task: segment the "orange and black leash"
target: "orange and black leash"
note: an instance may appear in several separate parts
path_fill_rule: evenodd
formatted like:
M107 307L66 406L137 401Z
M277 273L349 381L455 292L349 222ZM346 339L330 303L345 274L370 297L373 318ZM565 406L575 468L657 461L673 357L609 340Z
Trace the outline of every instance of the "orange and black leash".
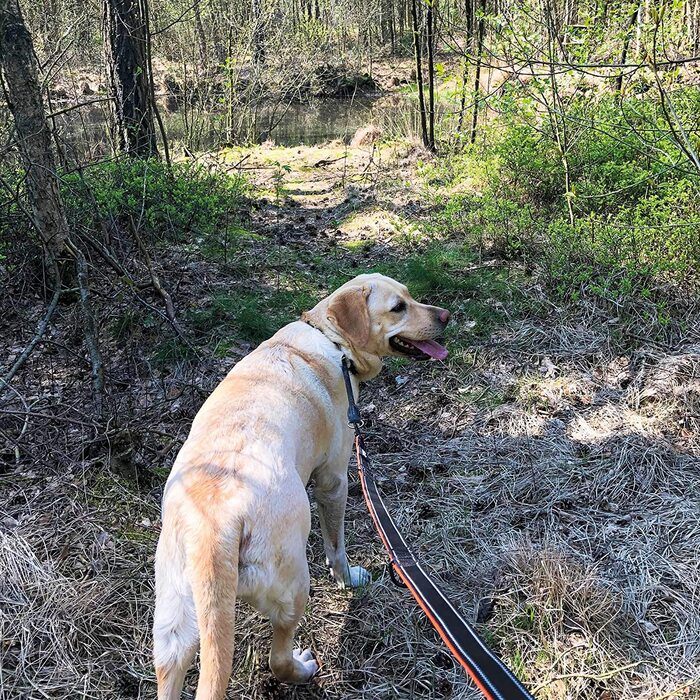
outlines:
M390 557L390 572L393 581L397 582L396 575L413 596L454 657L467 672L484 696L490 700L534 700L532 696L498 657L488 647L472 627L468 624L417 561L394 522L382 499L376 484L359 426L361 419L355 400L349 374L348 361L343 356L342 369L348 397L348 420L355 430L355 443L358 471L366 503L377 530Z

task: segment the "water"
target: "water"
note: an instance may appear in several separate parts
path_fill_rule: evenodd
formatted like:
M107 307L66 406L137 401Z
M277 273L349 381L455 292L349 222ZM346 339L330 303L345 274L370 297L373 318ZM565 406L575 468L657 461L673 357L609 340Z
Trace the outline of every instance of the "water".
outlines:
M357 130L372 122L373 107L378 98L357 97L353 100L333 98L318 100L311 104L294 103L281 113L274 113L269 109L264 109L257 122L257 142L265 141L267 136L280 145L288 146L303 145L315 145L337 139L349 141Z
M394 95L318 99L310 103L294 103L287 105L263 104L254 109L250 107L240 113L234 128L234 140L240 143L261 143L269 139L282 146L315 145L338 139L349 142L358 129L369 124L401 129L415 134L416 118L412 102L407 97ZM85 106L57 116L55 120L69 158L77 160L103 156L111 152L110 118L108 104L104 102ZM174 150L185 147L191 151L212 150L225 145L226 137L225 115L221 112L196 111L181 107L171 112L161 105L160 110L169 143Z

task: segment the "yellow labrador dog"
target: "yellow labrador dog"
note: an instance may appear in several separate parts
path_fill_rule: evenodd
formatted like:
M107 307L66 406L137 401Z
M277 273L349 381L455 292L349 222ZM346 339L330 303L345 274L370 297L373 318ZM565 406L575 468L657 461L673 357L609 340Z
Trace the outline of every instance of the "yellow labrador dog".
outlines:
M179 699L186 672L199 645L201 652L201 668L196 700L222 700L230 677L234 647L234 609L238 596L270 619L273 633L269 662L272 672L282 681L297 683L308 681L319 668L310 651L293 650L293 637L308 598L310 580L305 550L310 529L310 509L305 487L313 477L327 562L333 577L341 587L363 585L371 579L363 567L348 565L344 542L344 517L347 495L347 467L352 448L352 432L346 421L348 402L340 367L343 356L351 363L353 388L357 396L359 383L377 376L384 356L445 359L448 351L435 341L451 318L447 310L415 302L404 285L379 274L357 276L303 315L302 320L289 324L238 363L203 405L175 462L164 491L162 531L156 553L156 604L154 624L154 651L159 700Z

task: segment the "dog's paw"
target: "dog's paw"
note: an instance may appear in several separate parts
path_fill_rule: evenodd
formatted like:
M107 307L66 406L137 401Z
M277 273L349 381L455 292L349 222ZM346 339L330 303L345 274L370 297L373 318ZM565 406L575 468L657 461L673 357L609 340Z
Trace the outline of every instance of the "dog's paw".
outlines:
M294 649L293 654L295 669L295 682L302 683L309 681L315 675L319 669L319 665L315 659L311 650L307 649L303 650L299 649Z
M368 585L371 581L371 575L367 570L360 566L349 567L349 580L347 583L350 587L355 588Z
M371 576L367 570L360 566L351 567L345 558L342 566L330 567L330 573L340 589L355 588L367 585L371 582Z

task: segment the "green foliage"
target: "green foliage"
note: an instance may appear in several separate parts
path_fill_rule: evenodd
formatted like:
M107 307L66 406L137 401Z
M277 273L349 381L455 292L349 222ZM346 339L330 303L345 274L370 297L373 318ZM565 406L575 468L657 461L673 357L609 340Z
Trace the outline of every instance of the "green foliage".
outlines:
M300 20L296 28L294 39L296 43L303 47L313 46L317 48L328 43L331 38L331 34L328 28L324 23L317 19L304 17Z
M447 189L435 223L440 232L468 242L486 254L543 268L552 290L562 298L577 301L584 291L620 305L642 298L655 306L658 323L667 323L666 296L674 287L681 296L700 282L700 177L670 134L658 101L649 97L624 101L606 96L595 101L579 93L566 102L568 137L565 153L559 146L551 119L534 112L529 96L509 90L499 104L503 114L488 127L486 144L450 158L449 166L435 166L424 174L428 181ZM700 109L700 96L697 91L679 90L673 96L678 123L692 123ZM470 178L472 186L453 195L448 192ZM567 196L564 164L568 166L570 182Z
M62 179L62 190L70 224L94 228L96 218L110 224L130 225L129 218L144 238L154 241L189 242L194 238L204 240L218 235L219 231L236 225L246 188L245 182L240 177L211 173L199 165L187 163L175 163L170 171L162 161L155 160L118 160L94 165L82 172L65 175Z
M302 312L315 304L314 298L306 289L298 292L287 290L264 292L241 290L234 293L218 295L209 300L203 308L190 314L191 326L196 334L202 337L225 328L225 335L231 335L258 343L270 337L282 326L298 318Z
M514 196L527 197L539 204L548 205L561 198L562 194L561 158L556 150L553 139L544 137L528 125L516 123L504 130L493 146L493 156L500 162L499 174L507 174L507 178L503 182L503 186L508 188ZM502 194L497 187L495 194Z
M373 270L393 277L404 283L416 299L428 303L433 302L449 308L466 322L473 335L487 335L503 318L503 301L514 307L522 301L514 297L515 289L506 279L503 270L474 269L477 255L471 245L442 241L429 245L402 258L377 266ZM468 341L462 329L453 323L446 331L450 346Z
M437 294L450 295L473 290L474 280L469 276L468 268L473 262L473 254L468 246L434 244L405 258L382 264L376 270L400 280L409 287L412 294L417 298L432 296Z

